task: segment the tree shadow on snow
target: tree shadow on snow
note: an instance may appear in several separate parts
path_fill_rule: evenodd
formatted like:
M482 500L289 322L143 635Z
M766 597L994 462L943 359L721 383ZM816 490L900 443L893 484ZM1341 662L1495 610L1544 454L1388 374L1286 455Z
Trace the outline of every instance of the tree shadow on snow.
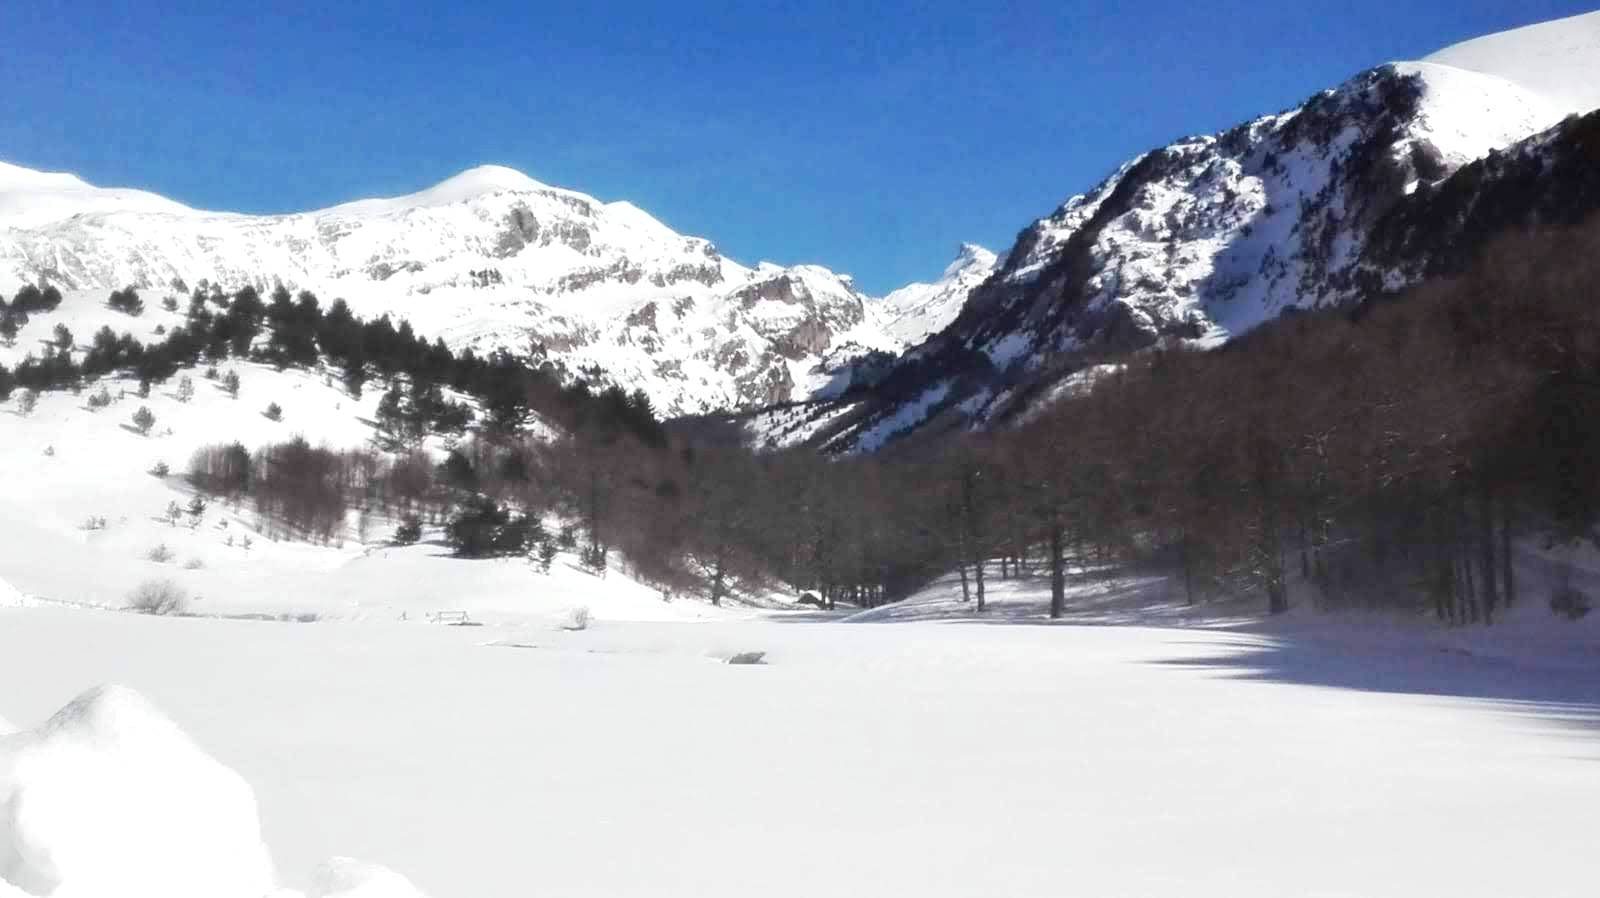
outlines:
M1375 638L1357 638L1280 632L1271 621L1228 629L1228 634L1258 637L1246 644L1236 638L1220 639L1213 645L1224 650L1212 657L1179 657L1148 662L1162 666L1212 670L1233 679L1364 691L1482 701L1492 709L1549 724L1580 729L1586 737L1600 736L1600 656L1560 655L1548 658L1497 654L1492 647L1469 648L1411 633Z

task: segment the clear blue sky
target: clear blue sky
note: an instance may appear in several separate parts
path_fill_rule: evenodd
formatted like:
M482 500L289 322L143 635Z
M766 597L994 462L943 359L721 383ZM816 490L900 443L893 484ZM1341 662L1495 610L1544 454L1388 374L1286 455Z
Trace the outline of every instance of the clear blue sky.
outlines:
M475 164L494 162L609 200L628 198L682 232L708 237L739 261L815 262L853 275L873 293L937 274L963 240L1004 251L1018 230L1131 155L1185 134L1212 131L1287 106L1372 64L1421 55L1464 38L1588 10L1589 4L1551 0L1356 0L1315 4L1234 0L1122 3L841 2L501 3L388 6L364 3L250 4L246 13L200 11L209 4L11 2L0 4L0 159L37 168L73 171L101 185L144 187L199 207L262 212L300 210L365 196L411 192Z

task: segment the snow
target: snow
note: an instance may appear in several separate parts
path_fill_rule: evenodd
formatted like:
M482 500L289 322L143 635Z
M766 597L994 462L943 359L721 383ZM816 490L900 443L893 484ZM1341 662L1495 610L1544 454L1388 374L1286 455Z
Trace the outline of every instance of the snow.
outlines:
M136 211L147 214L166 215L193 213L188 207L154 194L138 190L97 188L70 174L39 172L0 161L0 228L29 228L76 216L118 211Z
M1510 80L1429 61L1395 64L1400 73L1420 75L1425 85L1425 98L1414 128L1448 155L1446 160L1454 169L1552 127L1568 114L1568 109ZM1600 46L1593 63L1600 76Z
M1161 575L1074 570L1070 621L1060 626L995 626L1039 621L1046 584L990 578L992 609L981 622L946 578L906 604L842 621L729 620L699 624L610 622L580 633L516 625L479 630L373 622L301 626L40 608L0 611L0 711L33 720L86 681L120 681L138 688L256 788L265 836L289 889L371 888L389 876L353 863L314 874L327 857L356 854L400 871L416 887L436 896L575 896L911 894L930 896L1059 894L1228 896L1336 895L1579 896L1590 890L1591 811L1599 799L1595 626L1556 621L1530 601L1526 608L1586 645L1557 670L1542 663L1538 643L1501 645L1498 630L1369 629L1306 613L1264 624L1243 601L1186 613ZM766 651L769 664L743 668L717 662L739 651Z
M941 381L924 390L913 400L897 407L890 413L874 421L856 437L852 448L854 452L869 453L875 451L897 435L913 428L925 421L936 406L948 396L951 386L950 381Z
M401 875L384 867L348 858L339 857L332 859L317 871L307 898L424 898L423 894Z
M485 194L520 191L531 192L545 192L553 189L514 169L496 165L484 165L466 170L431 187L415 193L391 198L360 200L332 207L316 214L342 215L355 217L399 213L415 208L443 206L466 202Z
M0 877L31 894L69 896L151 895L166 898L261 898L273 881L271 864L261 838L252 790L239 777L204 754L173 724L133 691L109 686L82 694L33 732L6 736L0 746Z
M1566 112L1584 113L1600 107L1600 10L1477 38L1448 47L1425 58L1426 62L1493 75L1518 85Z

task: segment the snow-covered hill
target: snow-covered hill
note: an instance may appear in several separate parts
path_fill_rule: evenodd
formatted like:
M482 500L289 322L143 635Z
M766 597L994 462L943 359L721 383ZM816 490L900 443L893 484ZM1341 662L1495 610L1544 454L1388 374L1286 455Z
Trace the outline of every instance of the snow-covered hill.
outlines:
M1583 105L1600 80L1600 18L1590 15L1486 38L1417 62L1394 63L1369 70L1287 112L1261 117L1221 133L1187 138L1130 160L1104 181L1027 227L991 275L972 291L950 326L913 349L865 395L850 396L850 405L787 411L784 420L808 423L771 431L772 415L754 425L759 437L783 445L801 433L835 451L868 450L933 422L952 427L989 426L1052 394L1051 384L1099 355L1135 350L1163 341L1213 347L1289 310L1350 304L1378 289L1396 290L1438 270L1431 257L1449 249L1423 239L1408 211L1453 193L1462 180L1505 170L1472 165L1498 151L1550 140L1547 133ZM1518 223L1464 199L1453 206L1459 221L1436 220L1422 228L1460 233ZM1562 178L1554 169L1516 170L1525 180ZM1522 202L1522 220L1538 220L1539 209ZM1381 230L1383 253L1368 245Z
M64 290L107 291L130 285L183 294L206 281L232 288L249 283L268 288L275 280L331 298L342 297L362 316L389 314L410 319L419 332L482 351L501 347L557 364L574 373L597 368L615 382L644 389L660 410L675 414L760 405L800 397L829 374L815 369L872 349L896 351L901 343L881 332L865 298L847 278L817 266L747 268L723 257L707 240L682 236L627 202L604 203L583 194L544 185L508 168L483 165L408 197L357 201L309 213L263 216L199 211L145 192L96 188L75 177L0 165L0 289L9 293L22 283L45 281Z

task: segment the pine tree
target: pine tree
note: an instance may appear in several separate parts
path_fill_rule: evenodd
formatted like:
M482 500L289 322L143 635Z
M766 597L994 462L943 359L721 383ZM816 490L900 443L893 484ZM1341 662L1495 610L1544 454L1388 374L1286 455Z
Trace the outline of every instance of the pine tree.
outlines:
M188 376L185 376L180 379L177 390L177 400L183 403L187 403L193 399L195 390L192 378Z
M282 408L275 402L268 405L264 412L265 417L269 420L276 422L282 420L283 412Z
M24 389L18 398L18 410L21 415L25 417L31 414L36 409L38 398L38 391L31 389Z
M132 415L132 423L141 435L147 436L150 431L156 423L156 417L146 406L142 406Z
M240 391L240 379L236 371L229 370L223 379L224 388L231 398L237 399Z

